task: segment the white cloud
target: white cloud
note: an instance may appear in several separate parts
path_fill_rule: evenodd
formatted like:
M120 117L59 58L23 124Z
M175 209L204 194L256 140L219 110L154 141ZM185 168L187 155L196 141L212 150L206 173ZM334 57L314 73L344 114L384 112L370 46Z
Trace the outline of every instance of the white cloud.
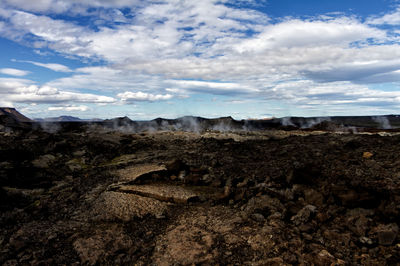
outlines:
M227 1L206 0L202 1L169 0L160 2L129 0L110 1L102 0L67 1L55 0L32 1L23 7L23 0L7 0L6 9L0 9L0 35L22 43L27 42L38 49L49 49L67 56L84 57L88 60L103 60L105 66L87 67L72 70L60 64L24 61L60 72L74 72L69 76L53 80L40 88L33 84L23 84L17 88L28 88L33 85L33 89L13 94L13 101L26 101L27 95L35 102L47 101L62 102L115 102L115 98L69 91L80 89L92 90L102 94L113 92L124 103L135 101L156 101L198 94L206 94L243 97L243 101L262 97L306 107L322 104L330 107L349 104L376 105L398 105L399 94L369 89L367 84L383 82L400 82L400 48L391 30L384 28L379 24L399 24L400 9L380 17L370 18L365 22L354 17L337 16L302 19L286 18L273 24L267 15L250 9L237 9L221 4ZM63 20L21 11L10 10L10 6L20 10L32 11L44 14L62 12L67 9L100 21L94 23L97 28ZM130 15L126 16L116 8L130 7ZM94 11L86 7L105 7Z
M1 99L0 102L0 106L3 107L14 107L14 103L12 102Z
M61 20L56 20L46 16L40 16L21 11L12 11L6 19L6 26L1 28L0 29L0 34L10 39L31 45L37 43L42 47L46 46L54 50L59 52L77 56L90 56L85 47L90 40L85 40L80 36L87 36L91 31L88 30L81 26L78 26L70 22L65 22Z
M384 107L391 106L396 108L400 107L400 91L393 91L389 92L369 89L367 86L352 84L348 82L317 83L307 80L301 80L299 81L295 81L282 83L273 87L268 95L265 95L266 98L283 100L299 106L307 107L316 106L324 106L324 108L340 107L346 110L351 106L362 106L366 107L371 106L379 106Z
M113 103L117 101L114 98L106 96L86 93L71 92L62 90L48 86L40 86L34 85L32 81L20 79L12 79L0 78L0 95L3 101L14 103L66 103L70 102L91 103L96 103L100 104L105 103Z
M17 94L6 95L6 98L13 102L21 102L26 103L30 102L37 103L51 103L74 102L97 103L114 103L115 99L111 97L106 96L102 96L91 94L81 93L62 91L57 91L56 93L50 94L47 89L44 90L44 94L42 93L43 89L39 87L33 86L29 86L31 87L20 88L16 90Z
M259 52L270 49L280 49L284 47L290 48L295 47L307 47L330 46L337 45L340 47L348 47L349 44L356 41L365 41L366 39L373 38L377 40L381 40L386 38L386 34L384 31L362 24L357 20L345 18L338 18L326 21L313 20L315 21L289 20L278 24L266 26L261 34L254 38L246 40L235 46L235 50L241 53L250 52Z
M56 63L44 63L32 61L20 60L14 60L12 61L24 63L29 63L38 66L42 67L47 68L56 72L65 72L65 73L69 72L73 72L70 68L64 65Z
M33 82L29 80L24 79L10 78L0 78L0 94L7 94L12 93L14 92L16 88L25 87L30 85L34 83Z
M220 95L233 94L237 94L256 93L260 90L248 85L240 84L236 83L220 82L198 81L194 80L167 80L166 83L172 84L188 91L207 93Z
M111 1L107 0L34 0L30 1L22 0L4 0L4 4L6 4L12 7L20 9L27 11L40 12L50 12L59 13L67 11L74 12L82 12L87 8L93 7L110 8L118 8L135 6L142 3L138 0L115 0Z
M48 107L48 110L51 111L64 111L71 112L76 111L85 112L89 110L89 107L84 105L74 106L76 105L71 105L67 106L54 106Z
M198 2L173 0L168 2L147 5L142 9L136 10L134 19L131 24L118 25L112 28L102 27L97 31L65 21L52 19L46 16L40 16L20 11L14 11L7 15L8 25L0 31L3 36L18 41L24 40L32 42L32 34L35 39L33 43L39 43L59 52L76 56L91 57L98 57L114 62L120 62L129 58L136 61L151 58L184 56L195 53L207 54L216 50L222 50L229 46L233 38L246 37L245 30L250 30L268 21L267 16L253 10L240 10L227 7L214 1L208 0ZM211 46L215 47L210 51Z
M380 17L372 17L367 20L367 23L374 25L384 24L393 25L399 25L400 23L400 7L397 8L397 9L390 13L384 15Z
M133 85L138 88L144 88L155 91L156 90L161 90L160 84L162 83L162 78L155 76L146 75L135 72L136 71L122 70L118 69L114 67L91 67L79 68L75 70L75 74L70 77L60 78L47 83L47 85L64 89L89 89L99 91L113 91L122 92L131 90Z
M142 92L132 92L128 91L126 92L117 94L117 98L118 97L123 101L129 101L127 102L136 101L153 101L168 100L173 98L174 97L170 94L160 95L162 94L156 94L156 95L148 93Z
M23 70L22 70L11 68L1 68L0 71L1 74L4 74L14 76L24 76L29 74L31 72Z
M54 2L56 1L48 0L37 0L33 1L17 0L5 0L5 3L9 4L11 6L20 8L25 10L36 11L44 11L49 10L52 6L53 5L58 5Z
M186 91L182 89L172 88L166 88L165 90L172 93L185 93Z
M57 88L53 88L48 86L42 86L44 87L37 88L36 93L38 95L55 95L60 93L58 89Z

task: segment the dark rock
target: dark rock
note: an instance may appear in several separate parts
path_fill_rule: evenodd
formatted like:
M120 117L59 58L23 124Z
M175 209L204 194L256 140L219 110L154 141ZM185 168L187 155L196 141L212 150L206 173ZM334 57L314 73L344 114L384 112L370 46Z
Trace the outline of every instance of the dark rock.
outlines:
M265 220L265 218L262 214L258 213L253 213L251 216L252 219L258 222L264 222Z
M254 213L258 213L263 215L264 217L268 216L273 213L277 212L282 213L280 212L284 212L285 208L283 204L277 199L276 198L272 198L266 195L261 195L261 196L250 199L245 208L244 211L250 215Z
M336 258L326 250L322 250L316 255L315 259L315 263L318 265L337 265L339 264L335 264L336 260Z
M304 198L307 203L315 206L322 207L322 206L324 202L324 198L323 194L319 192L314 189L306 189L304 192Z
M353 233L360 237L365 236L367 231L369 228L369 224L371 220L371 219L363 215L358 215L360 216L352 216L347 219L346 224Z
M378 198L374 195L369 192L365 191L357 191L353 189L349 190L345 189L347 188L342 188L338 187L339 190L337 195L341 202L343 206L348 207L365 207L378 206L380 202Z
M379 245L384 245L389 246L387 245L392 245L398 235L399 229L398 225L394 223L390 224L385 225L381 224L371 230L374 234L375 232L377 237Z
M173 159L175 160L170 161L166 163L165 162L166 169L172 173L177 174L182 170L183 170L187 167L186 166L182 161L178 159Z
M46 155L41 156L33 161L32 160L32 165L37 168L49 168L51 164L55 162L56 158L54 155L48 154Z
M314 213L316 213L317 209L315 206L311 205L307 205L298 212L295 216L291 217L291 221L296 225L300 225L309 221L309 220Z

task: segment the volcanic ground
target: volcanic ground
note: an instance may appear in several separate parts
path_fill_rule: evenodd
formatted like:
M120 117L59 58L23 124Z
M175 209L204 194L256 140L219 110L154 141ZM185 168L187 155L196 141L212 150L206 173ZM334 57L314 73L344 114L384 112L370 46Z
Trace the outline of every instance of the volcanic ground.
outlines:
M192 132L175 131L135 132L102 129L91 126L71 126L48 132L40 128L24 127L13 128L2 126L0 132L0 265L97 265L149 265L393 265L400 262L399 212L400 208L400 135L394 132L380 132L359 134L308 130L272 130L225 132L212 131Z

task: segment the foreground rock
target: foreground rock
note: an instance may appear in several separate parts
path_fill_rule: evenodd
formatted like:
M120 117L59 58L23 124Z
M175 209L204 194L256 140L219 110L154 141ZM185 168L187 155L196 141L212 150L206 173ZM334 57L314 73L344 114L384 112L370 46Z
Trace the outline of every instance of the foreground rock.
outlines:
M52 133L37 131L9 132L0 136L0 264L13 265L86 264L190 265L195 264L220 265L394 265L400 261L399 217L400 213L400 136L328 134L321 132L283 132L247 133L242 135L209 133L198 135L191 133L126 134L115 132L94 132L73 128Z

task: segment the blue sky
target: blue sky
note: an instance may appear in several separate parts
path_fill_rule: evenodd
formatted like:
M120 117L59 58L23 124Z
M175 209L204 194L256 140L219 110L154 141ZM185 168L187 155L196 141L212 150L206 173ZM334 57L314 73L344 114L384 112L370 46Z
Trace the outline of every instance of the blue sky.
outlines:
M150 1L128 0L2 0L0 6L0 106L14 106L31 118L71 115L86 118L107 118L126 115L138 120L160 117L173 118L186 115L213 117L232 115L236 119L292 116L367 115L400 113L400 2L393 0L360 1L350 0L302 0L237 0L208 0L196 1L180 0Z

